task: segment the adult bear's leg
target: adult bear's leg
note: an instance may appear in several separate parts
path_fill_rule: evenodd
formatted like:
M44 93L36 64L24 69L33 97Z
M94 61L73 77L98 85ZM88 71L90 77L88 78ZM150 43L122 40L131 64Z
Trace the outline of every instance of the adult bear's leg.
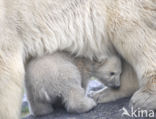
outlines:
M4 44L0 49L0 119L19 119L20 115L20 110L22 95L22 91L24 75L24 71L22 55L21 53L20 46L15 46L14 50L13 48L12 50L12 46L4 46L7 44ZM12 45L14 45L11 43L7 43ZM17 44L17 41L16 43L13 44Z
M155 31L153 31L150 29L143 26L141 28L141 23L139 27L139 25L135 25L134 28L130 29L126 29L128 30L132 30L133 31L129 32L122 30L121 32L114 34L116 35L116 40L115 38L112 42L117 50L123 57L123 58L130 63L136 72L138 79L140 88L133 96L131 100L131 105L135 108L139 107L149 109L156 109L156 40ZM120 33L120 37L119 35Z

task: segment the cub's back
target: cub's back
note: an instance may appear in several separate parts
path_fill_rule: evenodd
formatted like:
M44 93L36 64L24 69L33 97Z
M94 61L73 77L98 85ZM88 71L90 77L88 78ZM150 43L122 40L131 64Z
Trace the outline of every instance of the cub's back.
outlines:
M32 87L42 88L43 87L45 88L49 86L50 87L57 88L59 87L55 87L63 84L65 86L69 84L69 82L75 82L79 84L81 83L81 78L80 73L76 66L74 65L71 57L64 53L60 53L58 52L51 55L48 55L46 56L33 59L27 66L26 69L26 83L31 86L32 84Z

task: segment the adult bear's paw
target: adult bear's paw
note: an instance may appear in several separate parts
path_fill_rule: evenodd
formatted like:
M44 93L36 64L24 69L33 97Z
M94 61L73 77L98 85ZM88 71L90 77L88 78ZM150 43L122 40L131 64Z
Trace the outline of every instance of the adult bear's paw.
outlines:
M139 89L132 97L130 103L130 107L133 107L134 109L138 109L138 108L150 110L151 109L156 110L156 91L148 91L144 89Z

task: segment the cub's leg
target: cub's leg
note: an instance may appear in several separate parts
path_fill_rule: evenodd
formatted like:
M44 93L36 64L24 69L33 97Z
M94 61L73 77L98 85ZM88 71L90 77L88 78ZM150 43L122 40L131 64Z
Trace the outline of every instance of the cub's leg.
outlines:
M114 101L121 98L127 97L133 94L138 88L137 76L136 75L131 66L127 64L124 61L123 66L123 73L121 75L121 85L119 89L115 89L109 88L99 91L95 92L93 92L89 95L94 98L94 101L95 99L97 103L106 103L112 101Z
M22 96L22 92L24 77L24 68L23 64L22 53L21 53L18 48L21 46L14 46L18 49L9 49L13 46L5 46L2 44L4 48L9 48L5 50L3 49L0 50L0 119L19 119L20 117L20 109ZM18 44L17 41L16 44Z
M35 116L39 116L48 114L53 112L53 108L51 103L45 102L47 101L44 102L40 100L41 101L37 100L34 101L30 100L32 101L28 103L32 106L30 106L31 108L30 109L31 113Z
M68 112L78 113L82 113L90 111L90 110L96 106L96 104L94 100L86 96L85 95L85 91L82 87L81 89L81 86L76 86L76 87L72 89L69 91L69 95L65 98L64 99L65 103L66 101L66 108Z
M50 98L48 93L44 90L42 90L43 88L39 86L41 88L37 89L39 87L34 87L38 85L34 83L33 85L32 82L29 80L35 80L33 79L28 79L27 76L29 75L26 75L25 85L27 90L27 95L30 107L29 105L29 107L31 114L33 114L35 116L39 116L48 114L53 112L52 102Z
M50 63L45 59L48 57L43 57L44 59L37 58L33 60L29 63L26 66L25 83L26 90L27 96L29 103L30 112L35 116L39 116L48 114L53 112L53 110L52 106L53 100L55 96L52 96L51 98L50 94L53 93L54 88L51 88L55 82L54 83L53 79L49 78L50 72L51 74L54 73L49 71L51 71L49 66L50 66ZM50 57L49 60L51 60ZM49 65L47 65L48 63ZM52 85L51 83L52 81ZM53 67L53 64L52 65Z

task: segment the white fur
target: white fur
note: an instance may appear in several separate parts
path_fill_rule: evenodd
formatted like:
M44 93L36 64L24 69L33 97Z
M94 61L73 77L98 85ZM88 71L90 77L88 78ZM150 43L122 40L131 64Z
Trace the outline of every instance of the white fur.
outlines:
M27 64L26 71L26 77L25 81L28 99L29 101L31 113L36 116L43 115L50 113L53 111L53 104L57 102L57 101L59 97L64 104L68 112L75 112L79 113L86 112L92 109L96 104L92 99L85 96L85 90L88 82L90 78L94 75L98 77L103 82L107 82L104 84L111 84L111 88L112 87L120 86L121 63L120 59L117 56L109 57L103 62L99 63L100 62L92 62L88 59L83 57L84 58L75 58L68 54L64 52L58 52L51 55L33 59L30 63ZM112 76L111 72L115 73ZM70 92L73 91L73 93ZM118 82L120 83L115 83Z
M58 99L61 99L62 104L64 104L67 111L70 112L79 113L86 112L90 110L94 107L96 106L96 104L94 100L90 98L85 96L85 90L82 88L81 83L83 83L83 80L81 80L81 75L79 70L74 63L70 55L68 55L61 53L54 53L54 54L35 59L30 62L27 66L26 71L26 79L25 81L28 99L29 101L31 113L36 116L44 115L53 112L53 104L57 102Z
M141 89L137 91L141 93L150 94L148 99L154 101L149 105L143 96L139 98L135 95L132 99L132 104L139 102L143 102L145 107L156 108L152 103L155 103L155 90L153 85L151 82L156 79L156 69L155 71L156 63L156 29L155 25L156 11L155 13L156 5L156 0L81 0L10 0L0 0L0 7L2 12L0 12L0 78L0 87L6 87L0 89L0 102L2 106L0 109L0 119L17 119L19 114L19 105L20 99L19 92L21 92L22 82L22 78L24 73L23 62L28 61L26 60L32 56L41 55L47 53L52 53L58 50L65 50L71 53L75 53L79 56L82 55L91 58L96 57L102 60L104 56L111 55L116 51L133 67L137 74L137 75ZM134 104L141 107L142 107L142 104ZM6 109L8 113L6 114Z

